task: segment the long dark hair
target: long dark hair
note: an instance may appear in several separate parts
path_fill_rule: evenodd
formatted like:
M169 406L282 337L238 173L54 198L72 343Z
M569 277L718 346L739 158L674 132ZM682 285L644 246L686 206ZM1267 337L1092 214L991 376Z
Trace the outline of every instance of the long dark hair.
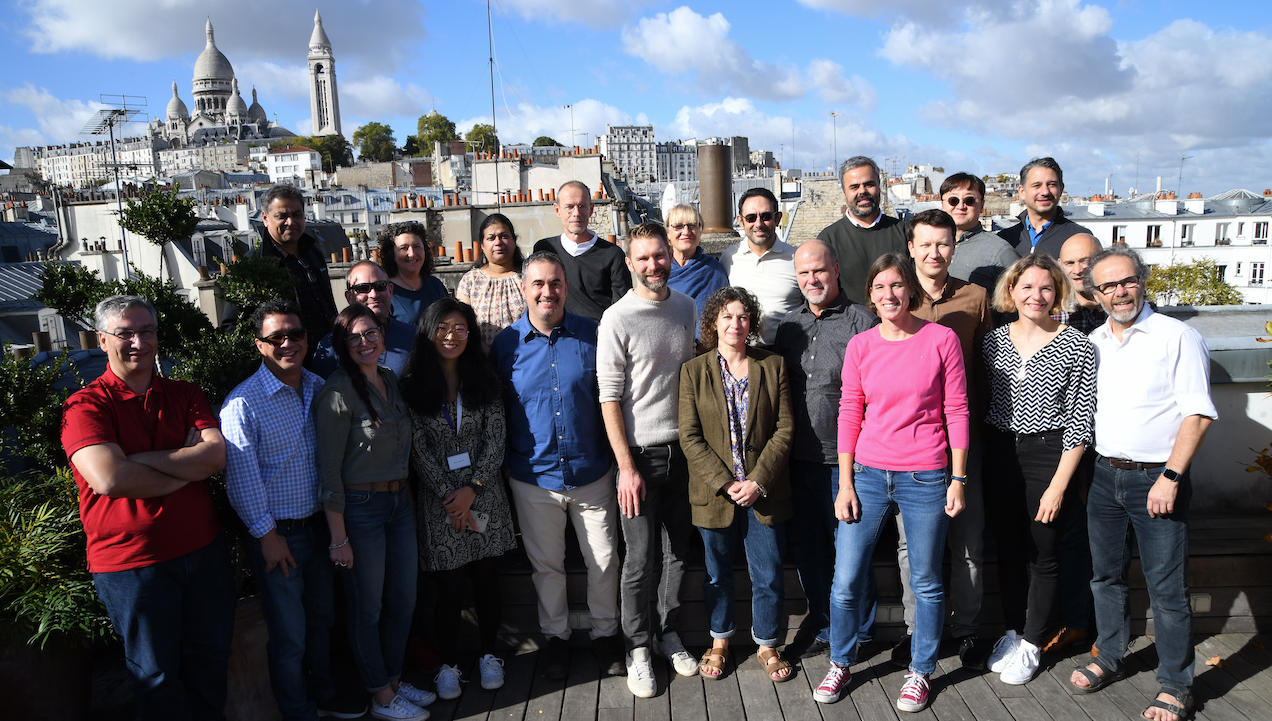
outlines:
M508 230L514 241L514 248L513 263L516 270L520 272L524 264L524 258L521 250L517 243L517 235L510 219L502 213L495 213L486 217L479 226L477 239L478 249L478 256L474 266L479 268L489 263L489 259L485 256L483 244L485 231L492 225L502 225Z
M349 376L359 397L367 407L372 421L378 425L380 418L371 402L366 377L353 359L347 341L352 334L351 330L353 323L362 318L368 318L379 327L383 338L383 329L377 316L365 305L353 302L337 315L333 323L332 336L332 345L337 355L339 367Z
M455 311L462 316L469 330L468 342L457 363L460 391L470 406L478 407L502 400L502 382L499 374L482 349L481 335L474 310L469 305L448 296L431 303L418 322L414 348L410 354L402 377L402 389L404 397L410 407L417 412L426 415L436 414L446 399L447 387L435 346L435 332L442 319Z

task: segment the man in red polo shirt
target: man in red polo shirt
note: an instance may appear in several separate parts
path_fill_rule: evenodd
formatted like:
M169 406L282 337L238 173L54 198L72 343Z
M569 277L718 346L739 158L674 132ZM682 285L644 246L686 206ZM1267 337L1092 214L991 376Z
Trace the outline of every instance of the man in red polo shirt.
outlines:
M157 316L148 301L136 296L111 296L97 305L95 317L100 345L108 355L108 367L101 377L71 396L64 405L62 441L79 489L80 512L87 538L87 560L98 593L124 643L128 668L134 677L136 706L142 719L223 719L235 600L229 555L205 480L225 467L225 443L204 393L195 385L163 378L154 372L157 352Z

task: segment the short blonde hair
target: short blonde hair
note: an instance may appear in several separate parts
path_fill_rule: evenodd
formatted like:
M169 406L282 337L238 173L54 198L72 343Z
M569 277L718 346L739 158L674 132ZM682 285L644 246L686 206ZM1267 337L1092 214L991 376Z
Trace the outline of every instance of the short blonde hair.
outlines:
M1041 253L1031 253L1020 258L1001 275L995 287L992 298L992 305L995 310L1002 313L1016 312L1017 309L1011 295L1012 290L1026 271L1031 268L1041 268L1049 273L1055 286L1056 292L1055 300L1048 313L1053 314L1071 310L1076 306L1075 289L1071 281L1058 263L1049 255Z
M675 206L669 211L666 220L666 224L668 228L677 224L692 223L698 226L701 231L702 225L702 219L699 210L690 204L683 203Z

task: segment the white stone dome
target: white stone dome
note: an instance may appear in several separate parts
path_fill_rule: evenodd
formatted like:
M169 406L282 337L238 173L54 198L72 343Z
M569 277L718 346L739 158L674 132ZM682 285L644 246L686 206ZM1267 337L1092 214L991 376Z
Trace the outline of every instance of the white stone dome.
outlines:
M183 101L178 97L178 86L174 79L172 86L173 96L167 105L166 118L169 120L175 120L179 119L183 120L188 119L189 115L187 107Z
M258 123L268 123L268 116L266 112L259 103L257 97L257 91L253 87L252 92L253 102L248 110L248 118L249 122Z
M208 19L206 26L207 45L196 61L194 68L194 81L211 79L228 81L234 78L234 72L229 60L216 48L212 24Z
M227 114L232 117L237 117L245 119L248 115L248 107L239 92L237 80L235 78L232 82L232 93L227 106Z

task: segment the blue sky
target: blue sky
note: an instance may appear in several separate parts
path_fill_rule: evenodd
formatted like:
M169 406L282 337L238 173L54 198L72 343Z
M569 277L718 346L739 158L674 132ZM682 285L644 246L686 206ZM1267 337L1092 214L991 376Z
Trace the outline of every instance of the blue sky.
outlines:
M1158 0L1083 3L1076 0L981 0L962 4L933 0L800 0L791 2L618 0L500 0L492 3L496 62L495 114L504 142L529 141L542 133L569 143L571 104L577 144L591 143L608 123L652 123L660 139L745 134L753 149L771 149L787 166L820 171L852 154L982 173L1010 172L1034 155L1053 154L1065 169L1070 193L1102 192L1106 177L1123 196L1139 175L1139 189L1178 188L1181 157L1185 156L1183 189L1209 195L1238 186L1258 191L1272 186L1272 18L1262 1L1192 3ZM297 133L310 128L305 66L315 0L164 0L6 0L1 6L0 157L11 160L14 146L76 141L100 93L144 95L151 113L163 115L174 81L189 106L193 62L204 45L204 20L211 16L218 46L233 64L246 100L255 86L266 111ZM464 129L491 117L485 1L328 0L316 2L334 47L344 133L372 120L390 124L400 144L433 106Z

